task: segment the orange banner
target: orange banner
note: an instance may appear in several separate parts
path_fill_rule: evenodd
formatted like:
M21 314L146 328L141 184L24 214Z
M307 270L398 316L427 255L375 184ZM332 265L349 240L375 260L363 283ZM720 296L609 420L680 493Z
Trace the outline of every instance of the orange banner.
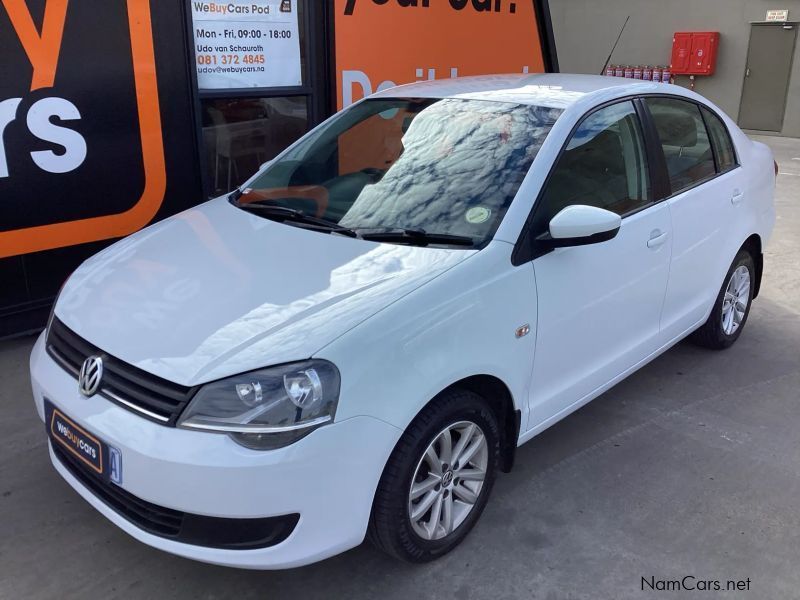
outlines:
M376 91L404 83L457 76L502 73L544 72L544 63L533 0L335 0L335 36L338 106L342 108Z

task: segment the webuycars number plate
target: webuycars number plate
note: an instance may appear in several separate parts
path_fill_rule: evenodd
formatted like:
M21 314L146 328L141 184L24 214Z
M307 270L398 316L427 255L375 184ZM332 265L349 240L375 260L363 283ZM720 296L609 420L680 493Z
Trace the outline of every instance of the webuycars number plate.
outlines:
M77 459L91 472L118 485L122 484L122 459L120 451L108 445L69 418L49 401L45 399L45 417L48 435L53 444L57 444L64 450Z

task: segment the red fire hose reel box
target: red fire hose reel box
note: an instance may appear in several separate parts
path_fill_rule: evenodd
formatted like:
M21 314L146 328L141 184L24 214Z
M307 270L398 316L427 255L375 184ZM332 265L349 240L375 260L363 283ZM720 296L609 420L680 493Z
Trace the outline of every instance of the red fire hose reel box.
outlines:
M674 34L671 63L673 75L702 75L706 76L713 75L716 66L720 37L720 32L679 32Z

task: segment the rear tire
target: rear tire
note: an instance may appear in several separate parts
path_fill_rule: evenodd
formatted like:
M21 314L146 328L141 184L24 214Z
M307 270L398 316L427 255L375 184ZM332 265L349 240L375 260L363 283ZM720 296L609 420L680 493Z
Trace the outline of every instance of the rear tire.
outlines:
M431 561L449 552L462 542L477 521L486 506L495 478L500 456L500 435L497 418L485 400L474 392L456 389L443 394L423 410L409 426L395 448L384 470L376 493L368 530L368 538L380 550L407 562L420 563Z
M691 336L690 340L699 345L711 349L720 350L728 348L736 342L741 334L747 321L752 304L756 278L756 271L754 257L746 250L741 250L737 255L727 274L714 306L707 322Z

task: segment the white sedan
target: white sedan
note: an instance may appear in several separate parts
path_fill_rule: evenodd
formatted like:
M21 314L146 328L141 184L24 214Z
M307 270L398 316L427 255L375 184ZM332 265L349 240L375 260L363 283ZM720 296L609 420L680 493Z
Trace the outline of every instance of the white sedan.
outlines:
M30 359L34 399L47 431L51 461L63 478L104 516L138 540L168 552L216 564L262 569L294 567L329 557L369 540L392 555L415 563L435 559L456 547L479 520L498 472L511 470L516 448L579 408L689 335L708 348L725 349L740 337L762 278L763 249L773 229L775 169L769 148L748 138L715 105L681 87L592 76L543 75L482 77L413 84L381 92L341 112L302 138L234 193L198 206L120 241L83 264L67 281Z

